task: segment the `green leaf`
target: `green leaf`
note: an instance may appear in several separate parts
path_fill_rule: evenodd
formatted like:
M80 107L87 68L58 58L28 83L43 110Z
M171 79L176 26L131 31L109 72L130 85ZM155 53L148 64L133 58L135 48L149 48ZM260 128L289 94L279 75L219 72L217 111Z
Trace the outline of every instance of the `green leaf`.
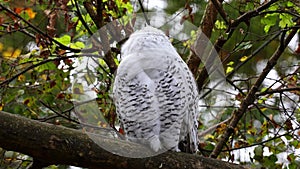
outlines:
M294 163L290 163L288 166L289 169L298 169L299 165L299 164Z
M76 49L81 49L85 48L85 44L82 42L78 41L76 42L71 44L70 47Z
M286 6L290 8L290 7L294 7L295 6L292 2L288 1Z
M209 145L205 146L205 150L212 150L216 147L212 144L207 144Z
M41 72L45 71L46 70L56 70L57 69L56 65L52 62L48 62L48 63L41 65L35 68L36 71Z
M233 71L235 69L232 67L234 63L233 61L229 61L231 62L227 63L228 68L227 66L226 70L226 74L227 74Z
M284 28L288 26L289 27L294 25L293 20L292 22L293 16L286 14L280 14L279 16L280 20L279 25L281 28Z
M231 66L235 63L233 61L229 61L231 62L227 63L227 66Z
M289 143L296 148L298 148L299 144L300 145L299 141L295 140Z
M133 11L133 7L131 3L127 2L127 3L123 5L123 8L126 8L129 13L132 13Z
M255 147L254 152L254 159L258 161L262 161L263 157L263 147L261 145L257 145L259 146Z
M248 2L245 9L248 11L255 9L254 8L254 3L252 2Z
M269 30L272 26L276 25L278 18L278 14L268 14L266 15L265 16L265 17L261 19L261 23L265 25L264 30L267 34Z
M226 26L224 21L220 21L218 19L215 23L216 28L220 30L221 29L226 29Z
M267 34L268 33L271 27L271 25L265 25L264 30Z
M262 97L262 98L258 100L259 105L260 104L264 103L267 99L266 97Z
M274 4L275 5L271 5L269 8L270 11L275 11L280 7L278 5Z
M264 162L263 163L265 167L270 168L274 168L275 167L276 168L274 165L278 159L277 159L276 155L272 154L272 155L265 157L264 158Z
M64 36L57 38L53 38L62 44L65 45L69 45L71 41L71 37L68 35L62 35Z
M260 92L264 92L268 90L268 89L269 88L265 87L261 89Z

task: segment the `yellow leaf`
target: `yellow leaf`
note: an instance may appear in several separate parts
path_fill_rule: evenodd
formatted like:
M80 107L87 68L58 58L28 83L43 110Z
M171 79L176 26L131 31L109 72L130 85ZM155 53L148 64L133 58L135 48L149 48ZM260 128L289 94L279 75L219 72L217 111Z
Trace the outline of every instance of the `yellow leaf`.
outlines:
M2 111L4 106L4 104L2 103L0 103L0 111Z
M3 57L9 59L16 59L19 55L20 57L21 51L20 49L13 50L13 48L9 47L11 48L9 48L5 51L3 53Z
M240 58L240 61L243 62L247 60L249 58L246 56L242 56L244 57Z
M207 139L205 140L210 139L214 139L216 137L212 136L214 135L208 134L204 136L204 139Z
M234 69L234 68L229 66L228 68L227 66L226 73L227 74L233 71Z
M25 10L29 17L31 19L35 18L36 14L36 12L35 12L30 8L26 8Z
M47 76L48 75L44 74L40 76L42 77L41 78L46 81L47 80Z
M260 110L263 112L267 110L267 108L261 108Z
M3 43L0 42L0 53L3 49Z
M20 49L15 49L17 50L13 51L12 57L15 58L17 58L19 55L20 57L21 51Z
M18 81L24 82L25 80L25 76L23 75L19 75L18 77Z

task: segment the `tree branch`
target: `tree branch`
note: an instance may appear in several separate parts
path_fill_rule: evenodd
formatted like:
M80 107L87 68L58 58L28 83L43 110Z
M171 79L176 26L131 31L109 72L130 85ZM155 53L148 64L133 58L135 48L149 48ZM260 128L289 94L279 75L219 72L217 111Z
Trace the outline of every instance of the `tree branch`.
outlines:
M74 2L74 4L76 8L76 12L78 17L82 24L88 32L90 34L88 35L93 35L93 33L89 27L89 26L85 21L79 8L79 6L77 0L73 1L75 2L72 1L73 4ZM84 4L86 4L85 2Z
M251 11L247 12L240 16L230 24L230 26L227 30L226 32L230 33L228 34L232 34L232 33L239 24L243 22L247 22L252 18L257 16L261 14L260 13L264 10L268 8L273 4L279 0L271 0L266 3Z
M102 0L97 0L96 9L96 11L95 12L94 5L90 2L85 1L84 3L83 3L88 13L91 17L93 21L96 25L99 30L98 29L97 35L99 35L101 40L101 44L95 37L92 36L96 42L102 46L102 49L98 49L99 51L103 50L104 54L104 58L103 58L109 68L111 73L114 73L117 69L117 65L114 60L113 53L112 53L108 37L107 32L108 32L106 28L110 26L105 27L104 24L103 16L102 11L104 7L103 8L103 4ZM116 29L115 27L115 31L119 31Z
M129 158L116 155L104 150L93 141L84 133L80 131L60 126L53 125L36 121L19 116L0 111L0 147L9 150L20 152L31 156L39 161L47 161L48 164L63 164L83 167L87 167L91 169L95 168L108 169L150 169L154 168L169 169L180 169L184 168L195 169L210 169L214 168L227 169L240 169L244 168L241 166L218 160L207 158L201 156L183 153L169 152L156 156L145 158ZM131 144L104 138L99 138L99 141L107 142L117 149L128 151L128 153L141 153L145 149L138 147L133 143Z
M0 4L0 9L4 10L9 13L13 15L15 17L21 20L34 30L36 32L40 34L48 39L52 42L56 43L60 48L65 50L69 50L73 52L77 53L81 51L80 49L76 49L66 46L54 39L52 37L45 33L37 27L32 24L23 18L22 17L11 10L5 7L4 5Z
M35 64L33 64L20 71L12 76L12 77L1 82L0 83L0 87L4 85L8 84L17 78L21 75L27 72L28 71L33 69L37 67L47 63L50 62L64 60L68 59L73 58L79 57L81 55L73 55L69 56L59 57L43 60L42 60L39 62ZM92 55L92 57L97 57L94 55ZM87 55L88 54L84 55L87 56Z
M277 93L292 92L298 92L300 91L300 87L288 87L290 88L273 89L267 90L263 92L256 94L256 97L266 95Z
M287 37L285 39L285 32L282 33L281 43L274 54L273 55L268 61L266 66L252 87L247 95L243 100L239 109L233 112L233 115L231 120L228 126L224 132L215 148L211 154L210 157L215 158L220 154L227 141L234 131L234 129L237 125L239 121L246 112L248 108L248 106L252 104L255 100L256 99L255 95L259 88L262 83L268 74L277 63L278 60L291 40L296 34L299 28L293 28ZM299 26L300 24L298 21L297 25Z
M214 5L217 10L227 25L229 24L229 23L226 12L225 11L223 8L221 3L217 0L211 0L211 1Z
M208 76L208 74L205 68L202 70L202 74L199 75L199 66L201 62L200 56L198 56L198 55L203 53L208 45L207 38L209 39L211 36L215 21L216 21L218 12L214 5L212 1L209 1L208 5L206 6L205 13L202 18L201 25L198 30L197 40L196 41L194 46L195 46L194 50L187 61L187 64L192 72L196 78L197 79L201 79L201 81L197 81L199 89L200 91L202 88L204 83ZM223 2L223 0L218 0L219 4Z
M240 23L244 22L248 22L251 18L258 16L261 12L269 7L273 4L279 0L270 0L270 1L251 11L245 13L236 19L228 23L228 27L226 31L227 33L227 37L226 39L222 36L219 37L215 43L214 46L217 52L219 53L222 48L227 41L232 35L234 31ZM224 12L222 7L221 7L223 0L211 0L207 6L201 25L202 32L209 38L210 38L213 27L216 20L217 13L219 12L220 14L226 23L227 17ZM208 67L208 70L210 65L205 65L205 69L204 67L200 72L200 74L198 71L199 65L201 62L200 58L193 54L188 61L188 65L192 72L195 76L196 78L197 84L200 90L202 89L205 82L208 77L208 73L207 69ZM206 47L203 47L199 46L204 44L199 43L197 39L196 44L196 45L199 51L198 53L201 53L201 49ZM215 58L215 56L214 56L207 58L207 63L214 63L212 62ZM223 61L221 57L221 61ZM219 11L216 10L219 9Z

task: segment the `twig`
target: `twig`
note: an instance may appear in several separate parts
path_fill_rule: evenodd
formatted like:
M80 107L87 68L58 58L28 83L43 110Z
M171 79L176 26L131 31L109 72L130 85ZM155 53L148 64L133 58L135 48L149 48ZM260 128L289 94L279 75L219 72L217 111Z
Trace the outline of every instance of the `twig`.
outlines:
M234 69L234 70L226 75L226 81L230 84L237 89L233 82L229 80L229 76L230 78L235 73L242 67L252 59L260 52L270 43L279 36L282 32L283 31L279 31L271 37L268 41L264 42L261 46L254 51L252 53L244 62L240 62ZM223 80L221 80L221 81L215 84L212 88L215 88L223 82ZM210 90L208 91L202 95L202 98L209 94L212 90ZM239 91L240 93L244 95L245 95L243 91L242 93L240 89ZM201 79L198 79L197 82L198 85L201 83L199 82L198 81ZM215 46L217 46L218 42L216 42Z
M229 22L227 18L227 15L222 6L222 5L219 0L211 0L211 1L214 5L217 10L227 25L229 24Z
M49 59L43 60L40 62L36 64L31 65L25 69L19 72L10 78L0 83L0 86L2 86L11 82L19 76L32 69L33 69L38 66L45 64L49 62L56 61L65 60L71 58L73 58L81 56L82 55L73 55L71 56L66 56L60 57ZM97 56L92 54L89 56L93 57ZM85 56L89 55L87 54L83 55Z
M221 152L225 152L237 150L251 147L260 145L264 145L264 144L279 138L283 136L289 135L291 133L289 132L283 134L276 136L275 136L269 139L256 143L250 145L246 145L241 147L228 149L229 150L224 150Z
M230 120L230 118L227 119L214 125L203 131L199 133L198 134L198 138L201 138L210 133L214 130L219 126L223 124L228 123Z
M300 91L300 87L291 87L289 88L275 89L267 90L263 92L256 94L256 97L261 96L268 94L280 93L287 92L296 91Z
M74 2L72 1L70 2L75 3L74 6L75 4L77 15L78 13L78 17L81 22L90 35L93 35L93 33L87 24L82 16L81 12L78 5L77 0L74 0Z
M59 47L60 45L60 48L65 50L69 50L76 53L80 52L82 50L78 49L71 48L69 47L64 45L51 37L47 34L45 33L37 27L32 24L14 12L7 8L1 4L0 3L0 8L6 11L11 14L15 17L21 20L29 26L38 33L47 38L58 45Z
M240 23L244 22L248 22L250 19L251 18L255 17L261 14L259 13L261 12L268 8L273 4L279 0L271 0L266 3L251 11L245 13L232 22L230 26L227 30L226 32L229 32L227 33L232 34L235 29Z
M141 0L138 0L139 3L142 11L147 24L148 25L150 25L150 22L146 14L142 3Z
M47 104L41 100L39 100L40 103L47 108L54 112L57 116L57 117L61 117L68 120L68 121L76 123L76 124L80 124L79 122L67 116L63 113L59 112L55 110L50 106L48 105L50 104ZM68 110L70 111L75 108L73 106L72 109ZM44 121L49 120L48 118Z
M249 105L253 103L255 99L256 99L255 94L258 90L260 85L261 85L265 78L272 69L277 63L277 61L280 57L291 40L296 34L298 30L298 28L294 28L286 38L285 37L285 32L282 33L281 43L280 44L276 51L273 55L268 61L267 64L262 72L252 87L247 95L242 102L240 108L237 110L233 112L233 115L228 127L227 127L225 131L221 137L218 143L213 151L210 156L212 158L217 158L220 153L231 135L233 134L234 130L242 116L246 113L247 110ZM298 26L300 23L297 23Z

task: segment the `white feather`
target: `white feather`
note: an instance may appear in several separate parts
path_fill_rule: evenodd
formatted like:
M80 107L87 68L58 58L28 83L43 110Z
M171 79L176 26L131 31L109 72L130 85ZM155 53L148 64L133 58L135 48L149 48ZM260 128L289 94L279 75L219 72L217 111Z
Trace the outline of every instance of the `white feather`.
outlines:
M121 50L122 60L118 68L113 88L114 98L118 116L126 134L127 139L136 142L148 145L155 151L172 149L176 151L180 151L178 145L180 141L188 141L188 151L193 152L197 151L197 144L198 92L193 76L188 67L178 54L168 39L160 30L149 26L132 34Z

